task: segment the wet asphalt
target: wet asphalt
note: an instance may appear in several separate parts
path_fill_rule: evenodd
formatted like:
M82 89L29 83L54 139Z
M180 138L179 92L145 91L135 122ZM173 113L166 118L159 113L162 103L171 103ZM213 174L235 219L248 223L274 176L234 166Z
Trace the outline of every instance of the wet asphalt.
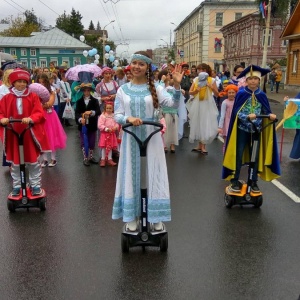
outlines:
M162 253L156 248L134 248L127 254L121 254L121 236L122 222L111 220L112 205L117 167L100 168L97 164L86 168L82 163L78 134L75 127L66 128L68 136L67 150L58 152L58 163L56 167L43 169L43 185L48 195L48 205L46 213L37 209L19 210L15 213L9 213L6 207L6 198L11 188L11 178L6 168L0 168L1 199L0 208L0 299L132 299L298 299L300 292L300 205L294 202L271 183L259 182L264 195L264 202L261 209L237 206L230 209L225 208L223 200L226 183L221 180L222 144L217 139L208 147L208 156L191 152L192 146L185 137L176 149L176 154L166 153L172 202L172 221L166 225L169 233L169 248L167 253ZM299 162L289 160L288 155L293 134L289 133L285 139L282 163L283 175L280 180L299 196ZM272 103L274 110L282 111L279 103Z

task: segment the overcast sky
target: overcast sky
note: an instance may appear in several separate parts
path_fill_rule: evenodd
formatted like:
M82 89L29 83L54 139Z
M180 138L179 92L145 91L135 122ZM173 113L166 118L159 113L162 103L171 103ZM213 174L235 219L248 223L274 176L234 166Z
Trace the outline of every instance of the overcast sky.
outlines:
M26 10L34 9L35 14L40 18L48 25L54 26L56 22L56 18L65 11L70 14L72 7L82 15L82 22L87 30L91 19L96 27L98 20L102 29L112 20L116 20L105 28L108 30L109 39L113 40L117 44L124 44L117 46L117 55L127 56L126 50L130 54L138 50L153 49L163 45L170 44L170 36L172 44L174 40L173 30L177 27L171 24L171 22L178 24L200 4L203 0L75 0L71 1L65 0L0 0L0 19L11 17L15 18Z

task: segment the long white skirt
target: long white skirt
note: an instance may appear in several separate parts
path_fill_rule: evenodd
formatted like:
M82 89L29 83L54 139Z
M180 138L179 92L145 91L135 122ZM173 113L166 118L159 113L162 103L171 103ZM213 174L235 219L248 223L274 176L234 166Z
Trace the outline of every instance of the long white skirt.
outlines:
M165 146L168 147L172 144L178 145L178 115L176 114L172 114L166 113L164 117L165 118L166 126L166 131L164 135L164 138Z
M192 102L189 113L190 123L190 131L189 140L192 144L193 142L198 141L204 144L209 144L213 141L216 136L218 132L218 124L217 120L218 114L218 110L212 95L207 95L206 100L199 101L197 96Z

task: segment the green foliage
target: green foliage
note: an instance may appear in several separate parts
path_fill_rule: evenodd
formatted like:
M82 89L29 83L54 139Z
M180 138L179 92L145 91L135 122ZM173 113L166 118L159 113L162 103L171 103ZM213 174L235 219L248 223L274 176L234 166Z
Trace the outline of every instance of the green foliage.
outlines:
M95 30L95 27L92 21L91 19L90 24L88 29L91 30Z
M11 22L11 26L6 30L5 30L2 32L1 33L2 36L11 37L29 37L32 32L40 31L40 28L38 24L28 23L20 18L16 18Z
M77 38L84 33L84 27L82 23L81 22L82 17L78 10L77 13L74 8L72 8L71 13L72 14L66 15L66 11L56 19L56 27L71 35L76 38Z
M9 18L4 18L6 19L1 19L0 22L0 24L10 24L10 22Z
M175 60L175 53L174 48L170 48L168 51L168 60L172 61Z
M299 0L272 0L271 17L275 17L286 18L288 14L289 4L289 2L294 2ZM267 5L269 2L269 0L256 0L258 8L261 2L265 2Z
M100 24L98 20L96 30L101 30Z

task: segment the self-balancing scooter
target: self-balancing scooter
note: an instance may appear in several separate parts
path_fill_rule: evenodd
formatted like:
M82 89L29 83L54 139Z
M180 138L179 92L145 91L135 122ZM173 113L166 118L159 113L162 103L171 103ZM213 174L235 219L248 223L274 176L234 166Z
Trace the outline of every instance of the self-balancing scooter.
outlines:
M14 213L16 209L21 208L27 208L28 211L29 208L36 207L40 208L41 212L46 210L46 193L44 189L40 189L42 190L41 194L36 196L32 194L30 187L26 183L26 178L24 156L24 135L26 131L30 129L33 125L31 122L20 134L14 130L12 123L23 122L19 119L9 119L9 125L5 126L7 130L11 130L17 137L19 146L20 170L21 186L21 190L20 195L14 196L10 193L8 196L7 205L9 211Z
M153 135L159 132L163 127L160 123L149 121L143 121L143 125L152 125L159 128L155 130L143 141L140 140L136 135L136 134L126 128L133 126L130 122L122 126L123 130L127 133L133 136L139 146L140 154L140 162L141 168L140 172L141 188L141 215L139 219L138 226L136 231L128 231L125 223L121 236L121 246L123 252L129 252L130 247L142 246L144 250L146 246L153 246L160 247L160 252L166 252L168 248L168 234L164 223L161 231L155 231L153 224L148 222L148 199L147 186L148 182L147 173L147 147L148 143Z
M266 127L271 125L279 121L276 119L270 122L260 131L258 129L252 121L249 118L248 120L252 125L254 132L252 136L252 148L248 172L248 178L246 183L242 180L238 180L241 186L240 192L236 192L232 190L230 185L225 188L224 202L226 207L230 208L234 205L253 205L258 208L263 204L263 195L261 191L253 192L251 188L253 181L253 173L256 161L258 158L259 146L259 142L261 131L265 129ZM257 115L256 118L269 118L269 115Z

